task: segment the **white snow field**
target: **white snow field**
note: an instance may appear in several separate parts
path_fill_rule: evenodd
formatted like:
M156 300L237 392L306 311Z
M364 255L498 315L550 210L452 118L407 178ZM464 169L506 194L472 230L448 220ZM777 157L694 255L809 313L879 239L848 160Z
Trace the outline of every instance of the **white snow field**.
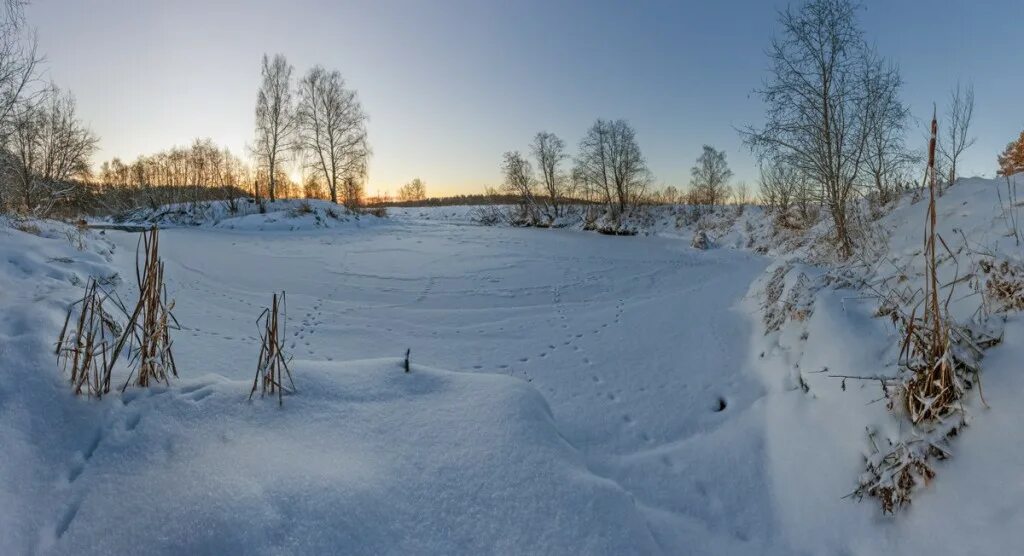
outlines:
M133 389L98 400L73 397L54 361L53 346L68 304L79 296L86 277L120 275L119 295L133 296L136 234L122 231L88 232L80 243L69 226L42 222L36 235L0 225L0 554L908 554L1008 554L1024 543L1020 391L1021 321L1009 315L1003 343L985 357L985 393L992 410L971 407L972 422L908 511L883 517L875 502L844 499L856 486L867 445L864 426L896 428L875 382L840 384L818 370L865 375L894 371L894 331L859 290L826 282L825 271L802 262L797 252L760 255L744 250L746 232L767 237L761 211L749 209L715 250L692 249L686 232L624 238L567 230L471 226L462 208L396 210L389 218L341 218L326 226L315 216L249 215L213 226L169 227L160 232L167 284L182 329L172 334L180 377L168 387ZM248 399L258 352L256 317L280 290L287 290L287 347L298 393L283 400ZM977 246L1018 253L998 214L992 182L977 180L956 186L941 202L950 244L957 226ZM896 268L915 257L924 205L907 201L880 223L890 240L886 257ZM807 317L764 332L765 287L781 266L785 299L807 309ZM412 373L401 369L405 349L411 349Z
M169 389L135 390L100 401L72 398L63 386L48 346L62 319L61 307L77 293L62 274L51 281L34 273L19 282L21 261L6 269L6 328L24 329L30 340L6 355L30 368L34 387L4 382L4 422L28 421L18 429L2 428L21 454L2 464L4 552L145 552L386 553L626 553L750 551L769 543L772 528L764 475L757 378L744 372L749 322L733 307L768 261L737 251L696 252L679 240L606 237L584 232L475 227L390 219L384 222L291 232L240 231L200 228L163 229L161 251L181 330L174 335L175 356L182 375ZM271 400L246 401L257 355L256 318L274 290L287 290L288 341L297 390L280 408ZM63 239L43 239L4 229L4 256L15 261L65 255L77 262L54 265L84 274L77 261L102 259L71 249ZM116 248L111 265L125 278L118 291L132 295L136 233L106 231ZM413 373L404 375L398 358L411 348ZM35 255L43 245L61 255Z

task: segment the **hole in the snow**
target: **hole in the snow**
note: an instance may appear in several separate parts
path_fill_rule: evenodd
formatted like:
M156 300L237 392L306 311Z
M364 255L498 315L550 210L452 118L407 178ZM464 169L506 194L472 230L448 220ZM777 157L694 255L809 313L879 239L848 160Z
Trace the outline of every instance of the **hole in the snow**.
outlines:
M719 397L716 404L715 409L716 412L720 412L725 410L727 406L727 402L724 397Z

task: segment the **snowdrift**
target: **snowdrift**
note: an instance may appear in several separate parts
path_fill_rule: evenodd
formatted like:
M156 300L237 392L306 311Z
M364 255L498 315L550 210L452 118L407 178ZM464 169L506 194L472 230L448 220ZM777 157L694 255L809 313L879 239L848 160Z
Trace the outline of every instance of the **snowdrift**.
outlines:
M143 544L147 553L233 553L243 547L254 553L559 553L644 553L653 550L653 542L628 495L615 485L588 472L580 456L559 436L543 398L524 382L496 375L452 373L414 365L410 374L404 373L400 359L346 363L294 362L292 366L300 394L286 398L283 410L272 400L245 401L249 384L212 377L179 383L169 389L135 390L113 401L94 434L87 438L77 465L59 478L67 482L67 506L58 512L52 537L42 539L57 552L126 553Z

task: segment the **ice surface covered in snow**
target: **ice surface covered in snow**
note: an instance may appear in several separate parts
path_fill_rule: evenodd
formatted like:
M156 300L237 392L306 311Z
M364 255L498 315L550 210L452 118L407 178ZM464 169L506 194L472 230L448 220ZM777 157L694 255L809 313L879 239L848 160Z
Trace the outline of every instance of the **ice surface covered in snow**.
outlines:
M909 195L872 227L877 243L844 266L820 266L821 230L779 236L759 207L694 217L686 207L654 207L633 237L606 236L578 230L474 226L470 207L392 208L387 219L340 213L325 226L315 216L331 206L205 217L198 221L158 219L169 290L183 328L172 333L181 378L168 386L115 394L101 401L73 398L53 360L53 344L65 313L89 275L101 278L126 299L133 295L136 234L115 230L81 232L65 225L37 222L39 236L0 225L0 538L0 553L270 553L905 554L1009 553L1024 543L1024 490L1019 478L1024 323L1016 312L999 313L1005 340L984 357L983 383L990 410L972 401L970 426L951 444L953 457L936 465L937 477L899 517L883 517L874 503L844 499L855 487L867 450L866 426L882 437L899 433L899 421L886 410L877 381L841 381L828 375L894 373L898 348L895 331L865 287L920 287L923 202ZM1019 266L1022 256L997 195L1003 180L962 180L939 201L940 234L955 254L940 265L943 283L977 270L986 255ZM246 401L258 350L255 319L275 291L288 291L286 342L298 391L280 408L271 400ZM958 284L951 306L957 319L969 318L981 302L967 281ZM692 236L703 229L716 247L703 252L689 247ZM411 348L412 374L404 373L398 358Z

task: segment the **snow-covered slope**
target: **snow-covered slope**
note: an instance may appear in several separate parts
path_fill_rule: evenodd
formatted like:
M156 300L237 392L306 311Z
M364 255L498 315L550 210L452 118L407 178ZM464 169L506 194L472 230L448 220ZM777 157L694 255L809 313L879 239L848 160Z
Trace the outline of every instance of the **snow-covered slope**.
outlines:
M32 233L17 230L0 217L0 378L0 553L25 554L37 542L36 533L50 518L43 509L56 505L62 497L56 486L55 466L71 461L101 413L92 405L74 400L56 368L53 356L54 343L68 305L79 297L88 277L93 276L111 285L120 279L108 263L113 246L86 231L82 236L74 227L46 221L32 221L16 224ZM85 249L77 250L72 243Z
M1003 312L987 290L986 262L1004 261L1019 268L1022 250L1010 232L1005 180L961 179L937 201L938 231L953 255L942 249L939 281L957 323L979 322L1002 333L1002 343L986 352L980 376L987 408L974 388L965 401L969 425L949 443L951 458L933 463L937 477L917 491L912 506L895 517L883 519L876 500L866 499L859 504L848 498L864 470L864 458L872 453L869 429L880 450L910 434L907 418L889 410L879 380L842 379L835 376L899 376L900 337L883 305L893 292L919 300L924 283L923 243L927 201L919 195L907 195L893 211L873 225L874 243L851 261L837 267L809 265L806 261L816 259L811 242L776 261L752 288L747 307L765 333L754 336L751 367L763 377L769 393L765 396L767 451L772 494L787 544L810 554L857 553L995 554L1011 552L1024 543L1024 489L1019 482L1022 438L1019 425L1024 419L1020 398L1024 391L1024 376L1019 372L1024 356L1024 322L1018 312Z

